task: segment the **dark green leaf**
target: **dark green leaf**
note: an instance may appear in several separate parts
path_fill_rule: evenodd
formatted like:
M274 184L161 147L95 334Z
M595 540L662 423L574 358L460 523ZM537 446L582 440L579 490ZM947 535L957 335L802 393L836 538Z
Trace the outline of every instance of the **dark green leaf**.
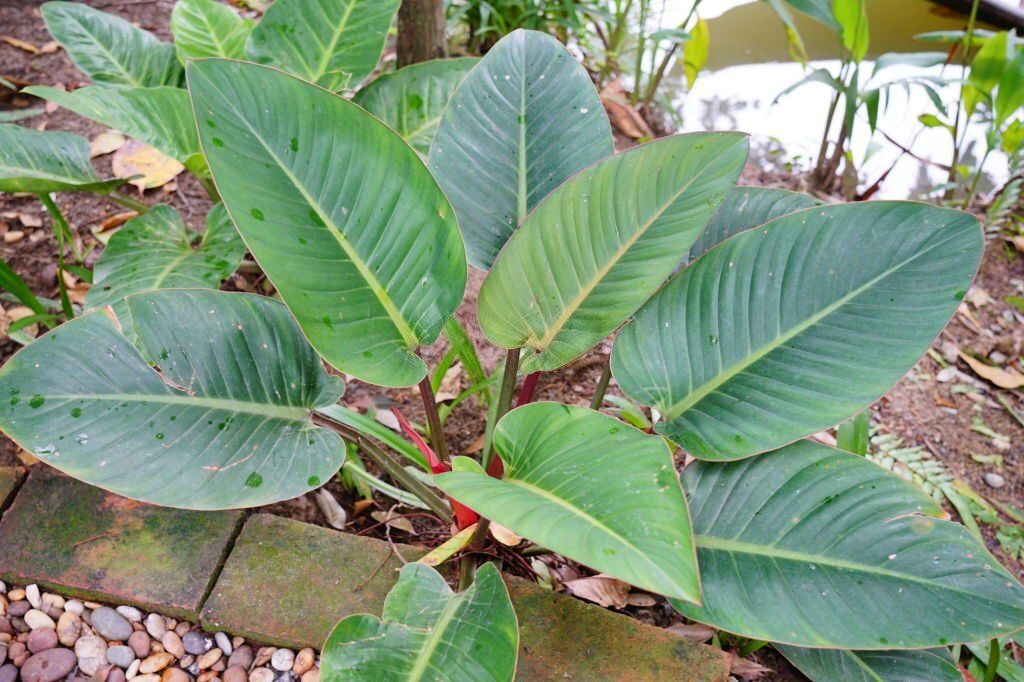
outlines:
M124 183L121 179L101 180L89 160L88 142L83 138L70 133L38 131L11 124L0 124L0 192L28 192L36 194L46 194L59 191L88 191L106 193Z
M844 682L963 682L963 677L946 649L900 651L896 650L862 651L827 649L813 649L783 645L776 645L777 650L814 682L830 682L840 680Z
M183 64L190 58L220 57L231 58L243 57L246 43L255 24L251 21L240 17L228 6L215 0L177 0L172 11L170 25L179 59Z

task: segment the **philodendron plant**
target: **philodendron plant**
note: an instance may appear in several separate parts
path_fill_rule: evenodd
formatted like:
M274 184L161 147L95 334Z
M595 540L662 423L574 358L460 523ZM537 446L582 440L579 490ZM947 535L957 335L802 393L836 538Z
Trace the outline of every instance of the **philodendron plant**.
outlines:
M556 40L521 30L498 43L461 83L442 116L425 164L403 137L357 105L314 83L266 66L219 58L190 61L185 72L200 143L224 208L281 300L201 288L140 292L65 324L23 349L0 372L0 427L20 445L69 475L135 499L191 509L247 508L293 497L321 486L346 463L346 441L402 488L405 499L457 524L459 592L424 563L405 566L381 616L355 615L342 620L323 650L324 679L512 679L519 645L513 606L497 568L475 563L486 552L491 521L534 544L667 599L681 614L738 636L777 643L784 654L817 679L835 679L850 667L897 680L926 669L928 679L953 679L958 672L946 646L1002 637L1024 625L1024 587L927 495L864 458L805 439L862 411L911 369L966 295L984 248L978 222L965 213L907 201L824 206L812 198L778 190L733 188L748 154L746 137L733 132L670 136L615 155L599 96L583 70ZM476 308L485 337L506 352L482 458L450 457L422 347L434 343L464 296L468 256L470 265L489 270ZM321 364L383 387L419 387L429 428L427 441L407 426L414 447L338 401L345 385ZM572 363L616 332L613 354L590 407L530 401L538 374ZM626 394L650 408L658 423L646 432L600 410L612 374ZM696 458L678 475L677 446ZM419 126L400 127L423 151ZM386 450L408 457L411 472Z

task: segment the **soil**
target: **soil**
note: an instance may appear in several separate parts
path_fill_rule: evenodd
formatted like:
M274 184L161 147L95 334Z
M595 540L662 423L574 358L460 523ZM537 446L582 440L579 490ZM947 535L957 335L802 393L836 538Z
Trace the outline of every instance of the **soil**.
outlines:
M873 419L882 428L905 439L907 445L921 445L951 472L984 496L1011 505L1024 506L1024 428L995 398L1000 391L1018 413L1024 415L1024 400L1018 391L1003 391L976 377L962 360L956 362L955 349L987 357L994 349L1011 360L1019 358L1024 344L1024 317L1003 299L1024 294L1024 258L1002 239L991 239L970 300L932 345L937 356L949 356L962 374L945 383L938 381L941 365L928 356L872 408ZM86 83L62 50L36 55L1 40L7 35L41 48L51 40L38 11L39 1L0 0L0 76L19 85L44 84L72 89ZM48 216L35 198L0 194L0 236L16 230L26 233L19 242L0 241L0 254L40 296L57 297L56 246ZM608 342L562 370L542 375L534 399L587 405L611 346ZM90 229L125 209L106 198L62 193L56 199L86 249L92 249L85 264L92 266L102 248ZM210 200L187 172L165 187L147 191L142 198L149 203L164 202L176 207L193 227L201 227ZM425 422L416 390L388 390L351 380L345 400L350 407L384 409L396 404L413 422ZM172 0L105 0L88 4L120 15L168 40L168 21ZM484 432L484 415L475 400L467 400L454 410L444 427L454 454L472 453ZM476 295L484 275L472 269L466 299L456 314L477 342L486 369L492 370L501 360L502 352L484 343L475 316ZM18 122L39 129L68 131L92 138L106 129L63 109L48 107L45 113ZM357 510L354 499L336 480L326 485L349 512L349 531L382 535L388 530L363 509ZM311 494L261 510L327 526ZM397 529L390 530L397 540L434 545L446 538L450 530L423 516L411 516L417 535L412 537ZM741 183L807 189L802 178L747 167ZM652 607L626 607L629 614L662 627L681 621L661 601ZM776 679L801 679L798 673L768 647L751 657L776 671ZM258 273L246 272L235 275L224 284L227 289L266 292L268 285ZM0 111L41 106L45 103L0 88ZM987 528L988 547L1019 577L1024 577L1024 565L1005 554ZM0 439L0 466L28 460L8 439ZM976 418L1008 440L998 444L973 428ZM422 350L429 365L435 366L446 346L440 342ZM0 341L0 360L5 360L20 347L4 335ZM1003 466L977 463L970 454L1003 456ZM999 473L1006 484L994 489L984 482L985 473ZM102 175L110 175L110 156L100 156L93 161ZM41 227L25 227L17 214L40 219ZM509 568L524 575L530 571L522 562L508 561ZM391 505L379 497L377 510L385 510ZM461 388L469 387L465 376L461 377ZM3 301L7 310L19 304ZM988 302L977 290L989 293Z

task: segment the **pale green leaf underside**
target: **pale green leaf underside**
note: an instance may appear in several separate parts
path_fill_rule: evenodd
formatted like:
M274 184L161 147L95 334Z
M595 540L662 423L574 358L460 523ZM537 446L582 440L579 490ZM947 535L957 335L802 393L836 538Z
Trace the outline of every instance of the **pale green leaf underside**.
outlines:
M940 519L942 508L920 490L864 458L804 440L776 451L733 463L696 462L685 468L684 485L691 507L703 588L703 607L673 600L673 605L688 617L747 637L809 647L875 650L934 647L998 636L1024 627L1024 588L961 525Z
M366 614L348 616L335 627L324 646L322 657L321 675L332 682L369 679L390 682L425 680L472 682L505 682L513 679L518 651L518 633L516 617L508 592L496 567L489 562L480 567L471 586L463 592L454 594L438 571L422 564L411 563L402 568L398 582L386 598L382 619Z
M254 22L240 17L228 6L215 0L177 0L171 15L170 26L179 60L184 64L190 58L220 57L231 58L238 58L244 55L246 43L254 26Z
M946 649L900 651L896 650L880 651L860 651L825 649L812 649L776 644L777 649L794 665L814 682L832 682L838 680L845 682L963 682L963 677Z
M461 83L441 121L430 150L430 166L457 213L466 243L470 265L488 270L503 245L526 216L550 192L576 172L613 153L610 125L596 90L587 72L557 40L541 32L518 30L499 41Z
M135 295L128 299L134 335L139 339L141 354L105 310L72 319L20 351L0 371L0 426L7 435L48 464L86 482L130 498L161 505L197 509L217 509L259 506L300 495L330 479L344 461L345 445L335 433L311 424L311 408L337 401L344 387L338 379L328 376L283 305L269 299L243 294L196 290L166 290Z
M119 317L123 317L121 300L130 294L160 289L206 288L217 289L221 280L233 273L244 256L246 248L221 204L214 206L207 216L206 229L201 237L189 232L177 211L169 206L160 204L127 222L110 240L95 267L93 284L84 299L87 309L116 304Z
M730 237L795 211L822 205L821 201L809 195L780 189L742 186L733 189L719 208L690 250L688 261L694 260Z
M500 421L494 432L494 447L506 467L503 479L488 477L472 460L457 458L456 471L435 476L439 488L477 512L547 548L641 588L689 600L698 600L700 591L688 512L670 452L661 438L645 434L610 417L588 409L552 403L534 403L513 410Z
M867 202L809 209L793 213L726 240L679 273L646 304L617 336L612 357L613 373L624 392L641 403L657 407L667 421L657 428L700 459L731 460L770 450L840 422L863 410L909 371L949 319L972 280L982 254L982 237L977 221L966 213L910 202Z
M203 148L222 198L238 230L315 348L332 365L365 381L390 386L412 386L425 376L426 367L414 351L419 345L433 342L463 296L466 278L465 256L454 213L422 161L398 135L352 102L271 68L224 60L190 62L188 77Z
M47 2L42 7L42 14L50 33L63 47L76 66L96 84L122 85L144 87L167 85L180 86L182 79L182 68L176 57L173 45L160 41L152 34L131 24L122 18L93 8L82 2Z
M393 73L381 76L359 91L352 100L383 121L400 135L425 159L441 118L453 93L469 71L480 60L475 58L458 58L428 61L407 66Z
M199 144L195 123L187 92L180 88L164 86L148 88L134 87L88 86L69 92L46 86L32 86L26 89L27 93L53 102L78 114L108 126L153 147L184 164L192 171L204 175L208 174Z
M736 133L695 133L665 138L605 159L574 176L543 200L509 241L494 264L480 291L478 313L482 330L490 341L505 348L523 347L534 352L524 355L522 369L526 372L557 369L589 350L633 314L664 282L684 257L738 177L747 155L747 136Z
M262 19L252 32L247 50L251 61L280 68L305 80L334 91L347 87L354 89L374 70L383 50L386 38L401 0L277 0L265 13Z
M44 194L60 191L86 191L107 192L124 183L121 179L101 180L89 160L88 142L76 134L60 132L37 131L12 124L1 124L0 129L0 192L28 192L36 194Z

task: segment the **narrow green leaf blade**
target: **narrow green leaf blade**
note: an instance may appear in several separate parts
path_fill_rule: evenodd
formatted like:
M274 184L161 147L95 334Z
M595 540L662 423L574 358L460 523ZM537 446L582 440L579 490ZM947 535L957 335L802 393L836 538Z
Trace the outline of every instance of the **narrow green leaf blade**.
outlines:
M76 134L60 132L38 131L11 124L0 124L0 192L24 192L43 194L60 191L90 191L106 193L124 183L121 179L101 180L89 160L88 142Z
M527 215L549 193L576 172L613 153L610 124L589 74L555 38L536 31L517 30L499 41L461 83L442 118L430 150L430 166L457 213L466 243L470 265L487 270L509 237Z
M742 186L733 189L719 208L690 250L688 261L693 261L718 244L735 235L796 211L821 205L822 202L809 195L781 189Z
M251 61L277 67L332 91L357 87L375 68L383 50L388 31L397 12L401 0L277 0L266 12L252 33L247 50Z
M184 64L190 58L222 57L227 58L238 58L243 57L247 41L255 23L237 15L229 6L215 0L177 0L171 15L170 26L179 60Z
M703 607L675 600L671 603L687 617L748 637L807 647L864 649L925 648L967 642L1012 632L1024 625L1024 588L962 526L939 518L945 514L939 505L920 490L864 458L804 440L776 451L733 463L694 462L684 471L684 485L691 504L703 589Z
M344 462L345 446L335 433L312 425L311 409L338 400L344 384L327 374L285 308L273 300L252 295L198 290L167 290L135 295L128 299L134 332L140 341L140 353L108 312L99 311L71 320L20 351L0 371L0 427L12 439L50 465L84 481L136 500L196 510L259 506L301 495L330 479Z
M238 62L212 59L189 63L188 78L203 148L222 198L239 232L316 349L330 364L363 380L387 386L410 386L426 375L426 367L414 351L419 345L433 342L460 301L467 281L464 249L452 209L422 161L396 133L351 102L274 69Z
M737 133L695 133L665 138L613 156L572 177L538 205L502 251L479 292L478 313L483 332L491 342L506 348L524 347L533 351L522 358L523 371L554 370L586 352L626 320L660 287L685 256L738 177L747 155L747 137Z
M665 440L648 435L615 419L585 408L551 403L534 403L513 410L500 421L494 432L494 447L505 465L504 479L488 477L472 459L456 458L455 471L435 476L439 488L484 516L552 550L643 589L692 601L701 599L688 510Z
M847 682L963 682L964 678L946 649L920 650L857 651L837 649L813 649L776 644L776 649L814 682L830 682L836 680Z
M670 280L617 335L612 358L613 374L624 391L639 402L656 407L666 420L658 429L700 459L731 460L770 450L838 423L865 409L908 372L955 311L979 265L983 241L977 220L965 213L909 202L872 202L814 208L790 214L726 240Z
M207 216L206 229L200 238L188 232L182 219L176 210L169 206L161 204L127 222L110 240L95 267L93 284L85 298L85 306L92 309L114 304L119 317L123 317L122 299L131 294L160 289L217 288L221 280L233 273L245 255L246 248L221 204L214 206Z
M176 57L173 45L161 41L149 32L134 26L122 18L93 8L82 2L60 2L44 3L41 10L49 32L63 47L76 66L96 84L124 85L142 87L167 85L178 86L182 83L182 69Z
M382 620L366 614L350 616L337 625L324 645L321 673L328 681L441 679L503 682L512 680L515 672L519 639L516 616L506 587L497 568L491 563L484 564L477 572L473 584L464 592L454 593L436 570L419 563L410 563L402 568L398 582L387 597Z
M177 160L194 172L204 175L208 174L199 143L195 122L187 92L181 88L165 86L145 88L139 87L88 86L69 92L46 86L29 86L27 93L53 102L80 115L108 126L153 147Z
M352 100L386 123L409 143L425 159L439 123L452 95L471 68L480 61L475 58L459 58L428 61L407 66L391 74L381 76L359 91Z

